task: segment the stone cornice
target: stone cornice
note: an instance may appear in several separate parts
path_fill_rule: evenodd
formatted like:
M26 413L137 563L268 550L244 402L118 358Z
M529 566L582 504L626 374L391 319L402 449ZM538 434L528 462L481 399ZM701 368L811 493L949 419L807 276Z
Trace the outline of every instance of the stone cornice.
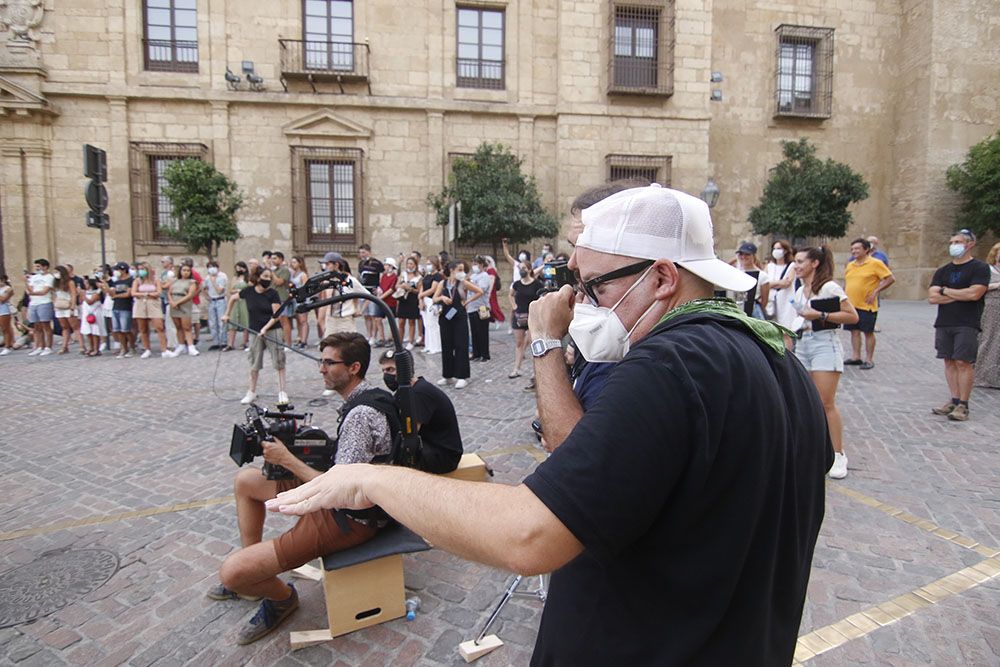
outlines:
M25 117L36 115L47 117L57 116L58 114L46 98L27 89L4 76L0 76L0 115L7 116L18 116Z

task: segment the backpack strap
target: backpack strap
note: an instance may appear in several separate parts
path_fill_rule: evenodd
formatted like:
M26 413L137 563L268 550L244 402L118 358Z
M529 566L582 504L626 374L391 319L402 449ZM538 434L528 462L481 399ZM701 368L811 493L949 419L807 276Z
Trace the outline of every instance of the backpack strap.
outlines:
M338 441L343 422L352 409L362 405L372 408L385 416L390 430L390 450L387 454L374 456L371 463L394 463L398 452L398 445L402 428L398 410L393 395L386 391L378 388L372 388L361 393L346 404L342 412L342 416L338 423Z

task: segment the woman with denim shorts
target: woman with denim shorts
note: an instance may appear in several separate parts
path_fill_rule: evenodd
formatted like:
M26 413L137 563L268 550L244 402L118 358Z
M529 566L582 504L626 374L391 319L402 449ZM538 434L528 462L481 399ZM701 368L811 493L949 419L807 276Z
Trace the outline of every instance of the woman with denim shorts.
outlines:
M828 474L832 479L843 479L847 474L847 458L843 450L843 423L835 402L837 388L843 369L843 349L838 332L841 325L856 323L859 318L842 287L833 280L833 255L828 246L803 248L795 254L795 272L803 284L795 293L792 301L798 316L800 338L795 347L796 356L810 374L823 402L835 456L834 463Z

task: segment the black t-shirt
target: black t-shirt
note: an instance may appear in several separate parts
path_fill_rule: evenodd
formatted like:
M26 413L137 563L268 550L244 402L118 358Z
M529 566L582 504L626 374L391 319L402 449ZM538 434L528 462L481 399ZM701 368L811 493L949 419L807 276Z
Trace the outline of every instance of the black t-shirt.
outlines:
M443 391L420 377L411 389L414 404L415 418L420 425L419 431L425 454L430 448L452 454L456 463L464 451L457 417L453 403Z
M369 259L360 261L358 266L359 278L362 285L372 291L379 287L380 277L384 271L384 267L383 263L371 256Z
M262 293L258 293L254 286L248 286L240 291L240 297L246 301L248 314L248 327L255 331L260 331L265 324L275 315L271 304L280 304L281 300L274 289L269 288Z
M133 282L133 278L127 277L119 280L110 280L109 285L113 299L113 305L112 309L115 311L131 311L133 307L133 298L115 298L121 294L130 293Z
M434 282L438 282L444 278L440 273L435 273L433 274L429 274L423 277L422 282L422 291L425 291L431 288Z
M528 284L525 284L520 280L514 282L512 288L515 294L515 312L523 313L527 313L531 302L538 299L540 293L544 288L543 284L539 281L535 280Z
M588 410L563 444L524 483L584 545L585 551L553 574L533 657L532 665L788 665L793 659L813 553L824 511L825 474L832 463L833 454L822 403L808 373L790 352L780 356L756 341L736 320L712 314L692 314L671 320L640 341L609 375L599 400Z
M990 277L989 265L977 259L960 264L949 263L939 268L932 277L931 286L943 286L947 289L961 289L976 285L988 286ZM984 298L974 301L956 301L952 303L938 305L938 311L934 326L939 327L955 326L981 328L981 320L984 307Z

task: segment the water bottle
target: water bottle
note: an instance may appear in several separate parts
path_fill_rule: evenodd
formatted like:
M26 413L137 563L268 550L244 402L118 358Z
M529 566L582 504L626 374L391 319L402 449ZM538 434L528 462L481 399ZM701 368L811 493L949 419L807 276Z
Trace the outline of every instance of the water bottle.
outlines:
M407 621L411 621L415 619L416 611L420 609L421 605L421 601L419 597L414 596L405 600L406 618Z

